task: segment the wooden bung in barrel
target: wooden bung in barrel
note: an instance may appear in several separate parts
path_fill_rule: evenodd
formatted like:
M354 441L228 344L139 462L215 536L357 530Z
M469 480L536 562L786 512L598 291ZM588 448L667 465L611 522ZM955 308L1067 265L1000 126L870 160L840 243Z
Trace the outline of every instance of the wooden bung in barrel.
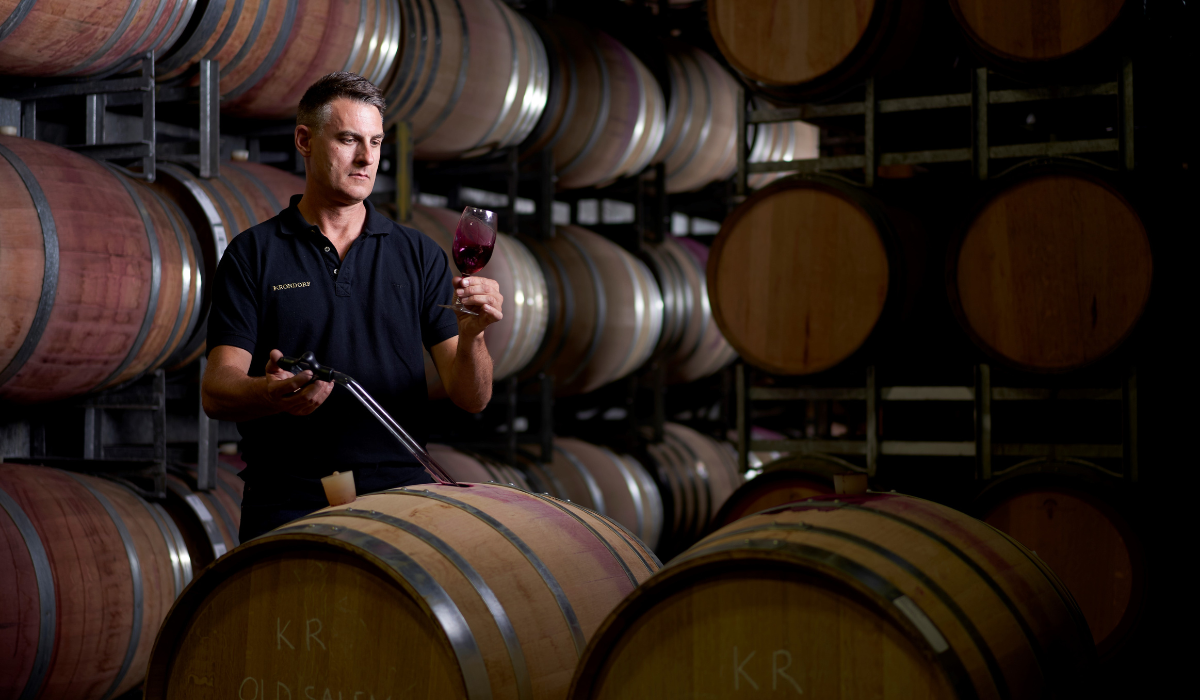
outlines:
M886 315L895 319L903 312L921 271L915 261L917 227L903 213L889 209L861 189L827 176L786 178L753 195L726 219L708 255L707 283L713 316L727 340L747 362L775 373L793 375L811 374L836 366L858 351Z
M161 506L147 502L119 482L35 466L0 464L0 602L0 645L5 651L0 667L0 697L52 700L101 700L120 696L142 683L155 636L172 603L192 578L193 569L180 535Z
M352 505L326 508L242 545L204 571L177 602L159 633L146 676L145 697L153 700L264 695L334 697L482 698L547 700L563 697L579 655L602 620L619 601L659 568L650 552L604 518L566 502L503 485L475 484L466 486L420 485L362 496Z
M871 0L867 2L837 2L826 0L797 0L782 3L771 0L710 0L707 10L710 30L719 49L732 66L763 91L787 98L808 99L844 89L872 74L877 66L893 67L903 62L916 40L924 4L923 0Z
M969 336L993 358L1020 369L1037 372L1065 372L1088 365L1111 353L1130 335L1150 296L1153 265L1147 232L1135 209L1116 187L1096 171L1053 161L1033 163L999 182L968 221L951 253L947 282L953 310Z
M0 397L22 403L49 401L123 384L161 366L197 323L195 300L201 286L195 263L197 253L179 211L146 185L92 159L46 143L0 135L0 190L7 194L0 206L0 329Z
M1088 675L1095 673L1095 650L1088 629L1069 592L1037 556L997 530L947 507L898 494L828 497L795 503L748 516L710 535L674 560L627 598L608 616L579 662L569 695L572 700L692 696L700 690L719 698L751 693L819 697L1022 698L1086 695Z
M1088 467L1066 462L1047 461L1027 465L989 484L974 501L971 512L1035 552L1066 584L1085 616L1101 656L1110 656L1126 641L1142 607L1147 574L1126 487L1110 483Z

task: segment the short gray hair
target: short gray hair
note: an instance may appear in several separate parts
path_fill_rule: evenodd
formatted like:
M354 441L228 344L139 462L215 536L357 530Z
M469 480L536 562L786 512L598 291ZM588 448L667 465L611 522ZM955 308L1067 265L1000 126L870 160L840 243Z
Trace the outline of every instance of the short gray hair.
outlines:
M319 131L329 120L332 101L341 98L347 98L374 106L379 110L381 117L385 117L386 103L379 88L361 76L350 72L340 71L323 76L307 89L300 101L297 116L297 125L304 125L315 131Z

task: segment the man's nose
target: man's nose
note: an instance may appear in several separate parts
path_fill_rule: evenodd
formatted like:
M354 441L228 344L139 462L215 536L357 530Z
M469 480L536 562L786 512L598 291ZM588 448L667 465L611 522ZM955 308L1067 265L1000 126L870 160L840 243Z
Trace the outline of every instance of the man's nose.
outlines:
M356 151L356 162L362 165L372 165L377 158L377 155L369 145L361 145Z

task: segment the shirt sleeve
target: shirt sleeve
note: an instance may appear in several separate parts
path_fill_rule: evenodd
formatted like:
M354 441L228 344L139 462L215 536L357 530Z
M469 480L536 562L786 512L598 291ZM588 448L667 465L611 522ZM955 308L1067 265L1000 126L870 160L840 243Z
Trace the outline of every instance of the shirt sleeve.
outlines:
M452 280L446 255L437 244L422 234L417 237L421 242L421 257L424 263L423 288L421 304L421 318L422 340L427 350L440 343L459 334L457 320L453 311L439 306L450 302L453 293Z
M218 266L213 285L213 295L207 330L207 353L219 345L230 345L254 353L258 334L259 285L248 274L245 264L240 261L232 249L228 249Z

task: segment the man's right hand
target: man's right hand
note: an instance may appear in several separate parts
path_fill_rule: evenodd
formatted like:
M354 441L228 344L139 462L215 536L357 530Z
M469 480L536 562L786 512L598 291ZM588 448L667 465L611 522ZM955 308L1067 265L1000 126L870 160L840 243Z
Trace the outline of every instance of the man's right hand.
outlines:
M306 370L297 374L279 368L277 362L284 354L276 349L271 351L265 370L265 390L270 402L279 407L280 411L295 415L308 415L317 409L330 394L334 386L332 382L317 380L313 382L313 372Z
M212 418L230 421L246 421L284 412L294 415L309 415L323 403L333 389L333 382L313 381L312 373L307 371L296 374L280 369L277 362L284 354L278 350L272 350L263 377L251 377L247 374L252 360L251 353L239 347L220 345L209 351L207 368L202 383L202 400L205 413Z

